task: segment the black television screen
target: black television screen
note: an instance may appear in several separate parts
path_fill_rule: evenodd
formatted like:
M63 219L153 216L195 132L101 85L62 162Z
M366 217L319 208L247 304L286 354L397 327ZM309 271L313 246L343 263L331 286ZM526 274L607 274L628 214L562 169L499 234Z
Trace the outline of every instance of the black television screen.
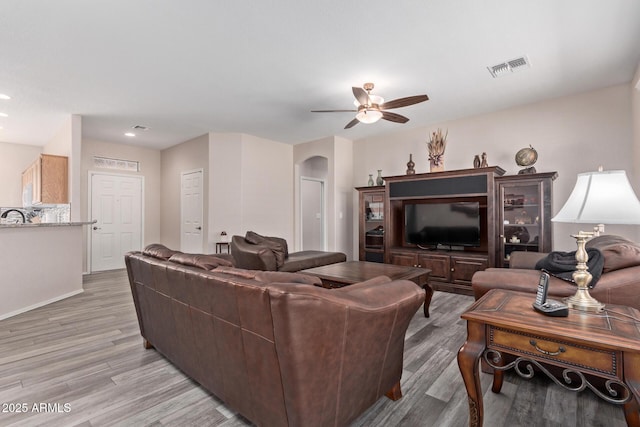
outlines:
M438 245L449 246L480 246L480 209L479 202L461 202L439 203L404 203L404 230L405 244L414 245L421 247L437 248Z

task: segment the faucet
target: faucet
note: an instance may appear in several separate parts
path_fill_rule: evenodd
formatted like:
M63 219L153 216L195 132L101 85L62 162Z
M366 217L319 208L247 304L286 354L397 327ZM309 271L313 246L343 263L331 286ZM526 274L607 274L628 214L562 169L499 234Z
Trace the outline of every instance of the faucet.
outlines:
M17 209L9 209L0 215L0 218L7 218L8 213L13 212L17 212L21 215L22 219L22 223L25 223L25 216L23 212Z

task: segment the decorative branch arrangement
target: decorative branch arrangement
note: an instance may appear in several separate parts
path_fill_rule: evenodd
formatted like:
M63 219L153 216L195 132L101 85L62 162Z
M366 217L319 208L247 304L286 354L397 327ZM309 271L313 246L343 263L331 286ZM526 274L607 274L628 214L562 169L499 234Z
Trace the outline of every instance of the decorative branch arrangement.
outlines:
M448 129L446 134L443 135L442 130L438 128L437 132L433 132L427 145L429 153L429 159L435 166L439 166L443 161L443 157L446 147L446 139L448 135Z

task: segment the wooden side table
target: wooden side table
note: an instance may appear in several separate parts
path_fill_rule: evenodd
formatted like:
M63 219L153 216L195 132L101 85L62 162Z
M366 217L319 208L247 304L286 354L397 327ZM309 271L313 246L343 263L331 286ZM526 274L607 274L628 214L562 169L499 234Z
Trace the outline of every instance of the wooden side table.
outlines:
M603 399L611 403L623 405L627 425L640 427L640 311L622 306L607 305L603 313L587 313L571 309L568 317L549 317L532 310L535 295L499 289L493 289L473 304L461 317L467 321L467 339L458 352L458 364L467 390L470 410L470 426L482 426L483 420L482 393L479 376L479 362L481 357L494 369L493 392L497 393L501 390L504 371L513 368L521 377L530 378L535 374L534 368L549 376L555 383L569 390L582 391L587 388ZM563 376L557 379L549 370L550 366L561 368Z
M230 243L228 242L216 242L216 254L221 253L223 253L222 250L225 249L227 254L230 253Z

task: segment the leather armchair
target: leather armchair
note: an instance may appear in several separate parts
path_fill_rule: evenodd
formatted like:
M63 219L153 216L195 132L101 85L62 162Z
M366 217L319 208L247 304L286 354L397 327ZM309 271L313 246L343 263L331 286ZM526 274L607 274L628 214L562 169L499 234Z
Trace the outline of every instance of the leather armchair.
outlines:
M594 247L600 249L604 255L605 263L603 273L594 288L589 291L590 295L602 303L629 306L640 310L640 246L618 236L605 235L594 238L587 243L587 247ZM548 254L533 252L512 252L510 260L510 268L491 268L475 273L472 279L472 286L475 298L478 299L491 289L498 288L531 293L535 294L541 271L534 269L537 261ZM548 294L550 298L559 299L574 295L576 291L576 285L552 276L549 283Z

